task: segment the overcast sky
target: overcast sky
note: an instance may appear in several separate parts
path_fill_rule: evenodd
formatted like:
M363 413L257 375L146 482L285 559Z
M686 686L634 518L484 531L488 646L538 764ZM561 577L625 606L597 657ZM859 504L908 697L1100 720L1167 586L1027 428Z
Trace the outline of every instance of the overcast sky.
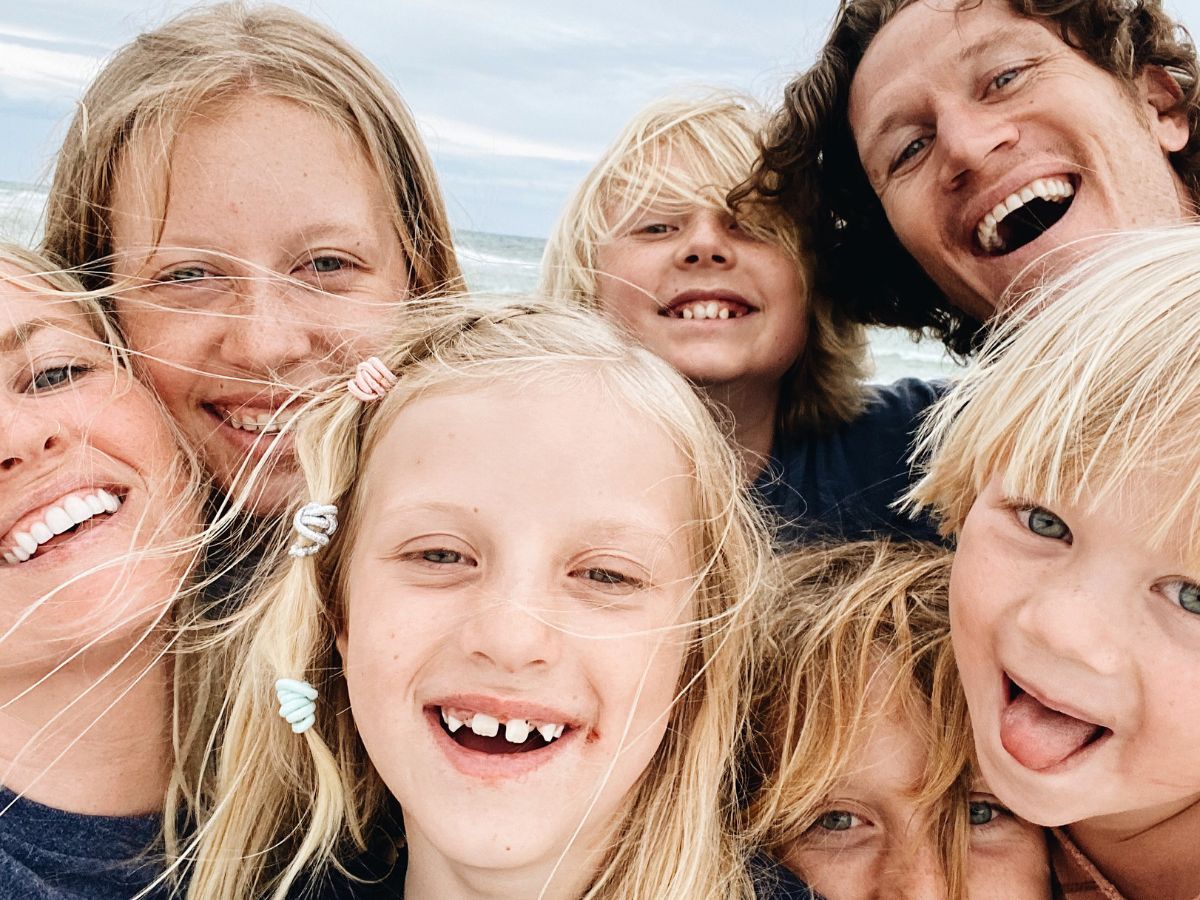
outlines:
M290 0L289 4L336 28L393 79L422 124L443 180L454 223L461 228L544 237L572 188L629 117L652 98L700 85L738 88L773 103L791 73L808 64L827 29L835 7L834 0L323 0ZM43 183L76 98L107 56L132 37L191 4L185 2L149 3L142 0L0 0L0 180ZM1169 4L1194 31L1200 24L1200 0L1177 0Z

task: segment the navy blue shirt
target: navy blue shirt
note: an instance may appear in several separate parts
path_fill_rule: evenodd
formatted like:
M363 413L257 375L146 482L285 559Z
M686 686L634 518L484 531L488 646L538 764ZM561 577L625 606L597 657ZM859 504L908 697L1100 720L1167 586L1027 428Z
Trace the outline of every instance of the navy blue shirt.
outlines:
M0 787L0 897L11 900L128 900L153 882L163 871L160 840L161 815L126 817L92 816L63 811L17 797L12 792ZM164 887L147 896L159 899L170 895Z
M755 482L755 489L780 518L779 542L785 546L820 540L851 540L890 536L904 539L939 540L933 524L926 516L913 520L889 506L913 484L908 459L921 415L948 390L948 383L907 378L886 386L872 386L866 409L858 418L829 433L785 439L778 435L768 464Z

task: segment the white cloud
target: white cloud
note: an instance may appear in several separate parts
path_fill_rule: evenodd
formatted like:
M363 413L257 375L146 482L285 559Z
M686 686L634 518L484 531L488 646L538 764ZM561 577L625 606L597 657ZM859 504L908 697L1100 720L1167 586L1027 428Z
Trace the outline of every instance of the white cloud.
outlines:
M471 157L510 157L567 162L590 163L597 159L601 150L597 149L543 141L490 129L462 121L440 116L418 114L418 120L426 139L435 153Z
M31 47L22 44L0 40L0 94L19 100L54 101L73 101L99 69L101 58L97 56Z

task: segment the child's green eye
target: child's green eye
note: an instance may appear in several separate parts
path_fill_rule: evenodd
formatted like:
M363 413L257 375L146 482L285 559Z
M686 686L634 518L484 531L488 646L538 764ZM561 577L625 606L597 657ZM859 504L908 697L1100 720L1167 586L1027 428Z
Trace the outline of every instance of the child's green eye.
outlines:
M1017 514L1019 518L1031 532L1040 536L1052 539L1069 541L1071 537L1071 531L1062 519L1048 510L1041 507L1032 506L1017 508Z
M988 824L1000 815L1000 811L995 804L985 801L970 801L969 806L969 822L971 826L976 826Z
M1181 580L1169 581L1161 587L1162 592L1170 599L1186 611L1196 614L1200 614L1200 585L1190 582Z
M820 828L831 831L843 831L851 829L858 820L852 813L842 810L833 810L823 814L815 823Z
M442 564L454 564L462 561L462 555L456 551L440 549L435 550L426 550L421 553L421 558L426 562Z

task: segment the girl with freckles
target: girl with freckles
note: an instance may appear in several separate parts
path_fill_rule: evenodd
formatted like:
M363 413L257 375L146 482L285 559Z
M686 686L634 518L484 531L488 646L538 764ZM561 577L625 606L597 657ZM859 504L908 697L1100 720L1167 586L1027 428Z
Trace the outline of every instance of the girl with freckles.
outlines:
M465 300L414 308L381 355L396 382L381 398L364 403L338 385L307 411L296 442L313 521L324 526L295 544L298 559L282 554L295 535L282 536L277 568L239 613L227 703L218 702L219 760L205 771L190 898L377 896L420 898L808 898L808 890L745 844L733 821L751 650L775 570L762 524L740 488L737 464L704 405L670 368L593 316L545 303ZM312 683L313 708L282 722L273 686L280 677ZM336 506L337 530L324 518Z
M43 260L16 248L0 246L0 593L0 897L121 899L154 895L163 865L158 832L173 761L171 738L172 669L168 657L177 608L198 590L190 575L199 552L200 510L197 473L154 395L131 376L128 358L96 300Z
M1200 330L1200 227L1184 226L1108 237L1079 266L1027 296L1014 318L989 339L975 365L927 422L927 474L912 493L915 501L932 508L957 545L950 586L951 634L971 719L980 769L1000 801L1028 820L1053 828L1054 875L1063 896L1112 900L1189 900L1200 894L1200 774L1194 761L1200 736Z
M782 521L784 542L827 537L846 539L882 534L934 539L928 523L897 514L890 504L909 486L908 448L918 415L936 398L940 387L909 378L888 386L866 386L866 336L863 327L850 321L816 285L808 231L771 199L753 196L731 206L729 193L748 178L757 159L765 116L752 100L720 94L706 99L662 99L638 113L583 181L560 218L543 257L543 292L609 315L728 412L746 475Z
M971 762L970 729L950 647L947 597L951 552L931 544L877 541L842 544L793 552L784 559L784 600L774 613L767 664L758 673L756 759L765 776L747 811L751 823L781 860L828 900L868 900L875 897L964 898L972 900L1049 900L1049 859L1044 830L1018 819L989 793Z
M140 36L117 52L87 89L59 153L47 208L45 251L81 273L88 287L116 287L111 307L146 379L152 384L219 488L261 516L280 510L297 478L287 424L295 408L290 398L369 351L375 336L408 298L456 291L462 287L438 183L413 117L386 77L335 33L284 6L232 3L197 7ZM255 468L254 491L240 491Z

